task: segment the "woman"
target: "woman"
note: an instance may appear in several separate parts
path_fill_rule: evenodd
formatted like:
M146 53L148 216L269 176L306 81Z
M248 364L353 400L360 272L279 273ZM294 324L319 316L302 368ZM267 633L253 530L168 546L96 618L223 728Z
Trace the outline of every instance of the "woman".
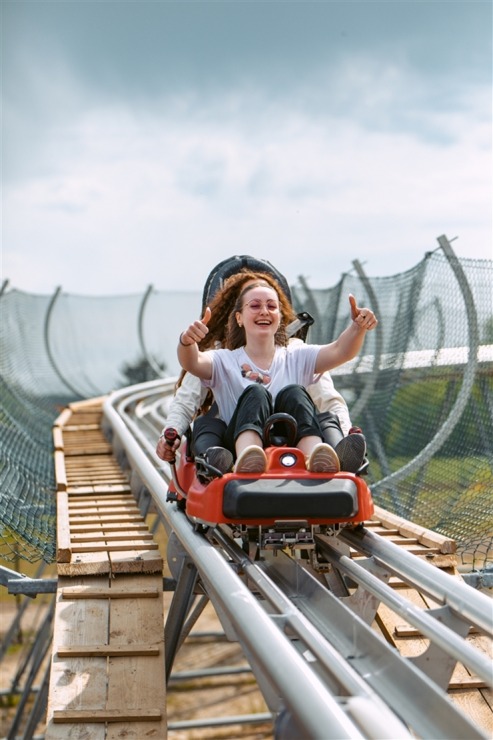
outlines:
M220 473L228 473L233 468L233 454L222 446L226 424L216 416L216 406L211 407L210 390L202 386L199 378L182 371L167 416L166 425L157 443L156 453L163 461L172 462L181 443L181 438L190 428L193 422L189 452L196 461L198 478L205 483ZM345 400L335 388L330 373L326 372L313 384L306 388L316 406L325 441L335 449L339 462L340 469L355 473L366 470L368 463L366 456L366 440L358 427L353 427ZM241 267L238 272L226 278L221 288L216 290L210 304L212 318L208 325L209 331L198 347L202 350L224 346L229 314L234 307L239 293L248 285L262 279L285 296L290 305L290 300L276 278L268 273L253 271L247 267ZM178 433L173 444L166 443L165 433L168 428ZM295 342L303 340L290 337L289 341Z
M322 441L323 435L314 405L305 387L315 381L317 376L352 359L360 350L367 330L374 329L378 323L371 309L357 307L354 296L350 296L352 324L333 342L326 345L288 344L285 329L292 310L282 293L261 279L243 289L228 320L225 349L202 351L196 346L208 335L208 325L214 317L208 306L202 318L192 323L179 337L178 358L183 369L200 378L203 385L213 391L220 418L227 424L223 445L236 455L235 473L261 473L265 471L267 462L262 443L263 428L268 417L274 412L284 411L294 417L298 425L297 447L306 455L308 469L313 472L332 472L339 469L339 462L333 448Z
M159 458L171 463L181 443L181 438L193 423L191 444L189 451L197 461L203 459L207 464L224 473L232 469L233 455L221 446L226 426L222 420L218 418L211 391L203 386L198 378L183 370L177 382L175 394L167 415L166 425L157 443L156 452ZM229 315L236 303L238 296L244 288L260 279L282 294L283 309L290 322L296 318L289 299L275 277L266 272L253 271L247 267L242 267L237 273L228 277L212 299L210 305L213 316L208 326L208 332L200 343L200 349L204 350L224 346ZM349 417L344 400L334 389L331 379L326 377L324 385L326 405L330 406L331 400L335 412L339 413L345 423L347 418L350 427ZM173 444L166 443L165 434L166 429L172 429L179 433L177 438ZM206 481L206 476L199 470L199 479Z

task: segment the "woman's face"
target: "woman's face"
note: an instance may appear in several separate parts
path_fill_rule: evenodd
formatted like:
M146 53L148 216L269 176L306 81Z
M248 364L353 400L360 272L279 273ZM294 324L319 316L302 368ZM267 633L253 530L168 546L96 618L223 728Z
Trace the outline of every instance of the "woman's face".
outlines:
M239 325L244 327L247 338L250 336L274 336L278 330L281 319L281 315L279 302L277 294L273 289L267 286L256 286L247 291L243 297L242 309L236 313L236 319Z

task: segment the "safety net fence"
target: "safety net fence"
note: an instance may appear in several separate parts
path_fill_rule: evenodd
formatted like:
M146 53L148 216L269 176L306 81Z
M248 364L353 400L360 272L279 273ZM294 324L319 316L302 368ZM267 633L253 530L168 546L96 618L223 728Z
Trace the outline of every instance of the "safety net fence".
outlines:
M349 324L349 294L354 293L359 304L372 307L379 319L378 330L368 333L359 358L331 372L336 386L347 400L353 424L362 427L367 440L370 464L367 477L376 505L456 540L462 566L479 570L490 566L493 558L493 261L457 259L447 239L439 237L439 246L409 271L383 278L367 277L359 261L334 287L312 290L303 275L291 289L296 311L306 310L315 318L306 340L313 343L329 343ZM177 375L176 344L178 333L200 314L201 293L149 289L141 295L102 297L68 295L58 289L53 296L32 295L4 285L1 297L0 535L0 557L8 561L16 559L53 561L55 554L55 525L56 509L52 425L61 410L72 401L104 395L118 388L156 378Z

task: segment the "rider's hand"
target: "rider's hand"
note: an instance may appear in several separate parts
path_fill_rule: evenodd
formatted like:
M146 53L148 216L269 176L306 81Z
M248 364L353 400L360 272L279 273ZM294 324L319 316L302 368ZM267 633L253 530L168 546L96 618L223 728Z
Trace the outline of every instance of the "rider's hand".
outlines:
M361 308L357 306L356 299L351 293L349 299L351 310L351 317L354 323L360 328L367 330L373 330L378 325L378 321L373 311L366 307Z
M180 446L181 442L180 436L177 436L175 440L170 445L166 440L164 436L160 436L157 444L156 451L157 456L161 459L167 462L173 462L175 459L177 450Z
M183 346L190 346L196 343L198 344L207 334L209 330L207 326L211 317L211 308L206 307L203 317L193 322L186 330L181 333L179 342Z

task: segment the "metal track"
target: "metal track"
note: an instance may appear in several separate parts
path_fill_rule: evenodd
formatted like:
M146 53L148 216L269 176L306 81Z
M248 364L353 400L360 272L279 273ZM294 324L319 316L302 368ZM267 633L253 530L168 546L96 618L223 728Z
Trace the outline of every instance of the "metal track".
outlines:
M165 413L160 411L164 396L172 386L158 381L146 387L115 393L105 404L104 414L118 452L123 451L134 473L151 495L171 537L176 586L166 625L167 673L171 673L174 656L193 620L193 594L203 591L213 604L229 639L238 641L252 668L275 723L276 738L306 737L323 740L353 738L486 738L484 732L451 702L445 690L457 660L468 668L491 687L491 660L464 639L471 626L492 637L490 600L467 585L362 527L342 530L337 536L317 535L314 549L289 554L284 550L263 550L249 556L239 544L237 534L226 527L203 529L195 527L176 503L165 501L170 469L154 455L156 432ZM416 628L429 640L429 648L418 658L404 658L371 627L381 602ZM418 608L387 585L391 576L397 576L405 583L434 600L438 607L428 610Z

